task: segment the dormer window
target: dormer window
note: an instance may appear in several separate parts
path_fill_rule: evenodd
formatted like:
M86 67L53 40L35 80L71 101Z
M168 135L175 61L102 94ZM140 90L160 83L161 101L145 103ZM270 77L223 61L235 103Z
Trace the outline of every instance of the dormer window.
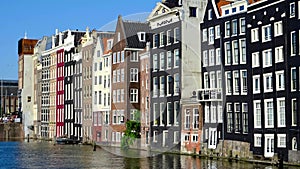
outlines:
M212 20L212 9L209 9L208 12L208 20Z
M146 40L146 33L144 32L140 32L136 33L138 34L139 41L141 42L145 42Z
M113 41L112 39L111 39L107 41L107 50L111 50L112 49Z

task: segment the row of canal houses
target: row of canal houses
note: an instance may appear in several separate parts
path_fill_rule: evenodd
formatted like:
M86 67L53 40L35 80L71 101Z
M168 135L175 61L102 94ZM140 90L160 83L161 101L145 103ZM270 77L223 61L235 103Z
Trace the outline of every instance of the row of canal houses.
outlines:
M141 123L141 137L136 143L137 148L148 150L171 151L232 157L276 160L282 157L285 161L299 162L300 154L298 145L300 138L300 104L298 104L300 87L299 34L300 2L293 0L196 0L192 1L164 0L157 3L145 22L128 21L119 16L114 32L106 32L94 30L90 31L67 30L62 32L57 31L54 35L35 40L24 38L19 41L19 90L20 96L19 109L23 114L24 133L33 137L50 138L65 136L83 142L96 141L99 145L120 146L122 137L126 128L125 121L138 119Z

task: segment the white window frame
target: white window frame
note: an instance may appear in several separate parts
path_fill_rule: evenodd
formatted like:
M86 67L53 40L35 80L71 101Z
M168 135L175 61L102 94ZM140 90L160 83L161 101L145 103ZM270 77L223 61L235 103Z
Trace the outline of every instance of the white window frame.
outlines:
M246 19L244 18L240 18L239 22L240 28L240 35L244 35L246 32Z
M203 76L204 84L204 89L209 89L209 77L208 72L204 72Z
M171 51L167 51L167 69L171 69L172 67L172 52Z
M254 134L254 147L261 147L262 138L262 134Z
M226 95L231 95L233 91L233 77L232 79L233 76L231 71L227 71L226 73L225 71L225 77L226 91ZM228 78L229 74L231 79L230 80L230 84L228 84ZM228 90L229 88L230 90L231 91Z
M267 42L272 40L272 33L271 24L266 25L262 26L262 40L263 44L265 42Z
M279 22L275 22L274 25L274 37L279 36L281 36L283 33L283 28L282 21L277 21Z
M290 14L290 18L296 17L295 16L296 11L295 7L296 9L295 2L291 2L293 3L290 3L289 7L290 6L289 10L290 8L289 12Z
M209 52L209 66L214 66L215 64L215 50L214 49L210 49Z
M260 93L260 75L254 75L253 78L253 94L257 94ZM256 80L258 80L258 85L257 83L258 87L259 88L256 88Z
M258 42L259 40L259 29L258 28L254 28L252 29L251 30L251 42L253 43L254 42Z
M215 62L216 60L216 65L220 65L221 63L221 52L220 48L216 48L215 55L216 55Z
M263 66L264 68L272 66L272 49L266 49L268 50L264 50L263 53Z
M290 81L291 85L291 89L292 93L294 91L296 91L297 87L297 74L296 67L292 67L291 70L291 83ZM295 83L293 80L293 72L295 72L295 76L294 74L295 78ZM293 71L294 70L296 71Z
M231 46L230 42L225 42L224 46L225 48L225 65L231 65L232 61L232 55Z
M277 134L277 147L284 148L286 148L286 134ZM281 140L282 139L284 140Z
M238 95L240 92L240 72L238 71L234 71L232 72L233 74L233 93L234 95Z
M202 32L202 42L206 42L208 38L207 36L208 34L207 33L207 29L203 29Z
M247 95L248 88L247 81L248 83L247 75L248 77L248 73L247 70L240 70L240 78L241 86L240 84L241 91L240 89L241 95Z
M231 23L232 22L228 21L226 22L225 23L225 28L224 26L225 30L225 38L226 38L230 37L231 31Z
M283 46L278 46L280 47L276 47L275 50L275 63L283 62L284 60Z
M264 93L271 92L273 91L273 80L272 73L265 73L267 74L263 74L264 80L263 79L264 87Z
M237 19L233 19L235 20L232 20L232 32L231 30L232 36L236 36L238 33L238 23Z
M257 67L261 66L260 65L259 58L260 60L259 56L259 52L256 52L252 53L252 68Z
M292 118L291 121L292 119L292 124L290 125L294 126L297 126L297 121L298 123L297 119L298 111L298 103L296 98L292 98L294 99L291 99L291 114ZM294 108L295 106L296 110Z
M160 86L159 84L160 89L158 90L160 90L159 95L160 97L164 97L165 95L165 76L160 76L160 83L159 81Z
M280 127L285 127L286 125L286 105L285 98L283 97L281 98L277 98L277 126ZM280 104L282 101L284 104L282 107Z
M296 54L297 43L296 40L296 31L292 31L290 35L290 41L291 39L290 45L291 43L291 50L290 48L291 52L290 50L291 56L295 56ZM295 38L294 41L296 43L293 43L293 36Z
M265 99L264 102L264 110L265 124L265 128L274 128L274 104L273 99ZM268 107L268 103L272 103L272 107ZM270 109L270 117L268 117L268 109ZM268 124L268 119L270 122L270 124Z
M139 78L138 79L139 74L138 76L138 70L139 72L138 68L131 68L130 71L130 82L138 82Z
M160 67L160 70L164 70L165 68L165 54L166 53L162 52L160 54L160 63L159 61L160 65L159 63Z
M219 39L220 37L220 25L216 25L215 28L215 39Z
M209 30L209 40L208 44L211 44L209 45L214 44L214 38L215 40L214 31L214 27L210 27Z
M280 70L282 71L277 71L275 72L276 76L276 89L277 91L284 90L285 90L285 77L284 70Z
M205 50L203 52L202 63L203 61L203 67L207 67L208 65L208 52L209 51Z
M209 84L210 88L216 88L216 76L214 71L212 71L211 70L209 79L210 81L210 86Z
M246 64L246 56L247 58L246 54L247 56L246 47L246 39L240 39L239 42L239 48L240 52L239 50L240 56L240 64Z
M254 121L254 128L262 128L262 114L263 116L262 111L261 100L255 100L253 101L253 105ZM258 118L259 116L259 120ZM258 106L260 107L257 107Z
M239 47L238 40L233 40L232 43L232 63L233 65L237 65L239 62Z

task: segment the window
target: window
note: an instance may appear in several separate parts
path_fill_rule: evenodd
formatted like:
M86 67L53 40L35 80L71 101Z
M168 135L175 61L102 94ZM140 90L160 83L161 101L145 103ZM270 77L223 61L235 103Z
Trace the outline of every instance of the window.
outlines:
M223 105L222 107L223 103L222 102L218 102L218 109L217 107L218 115L218 123L223 123Z
M254 75L253 78L253 94L261 93L260 92L260 75Z
M233 7L232 9L232 13L236 13L237 10L236 7Z
M263 75L264 77L264 92L272 92L273 90L272 75L272 73L268 73Z
M216 25L215 28L215 37L216 39L220 38L220 25Z
M179 101L175 101L174 104L174 124L175 126L179 125L179 122L180 118L179 120L180 116L179 117L180 109L180 105Z
M197 8L195 7L189 7L189 11L190 15L188 16L193 17L197 17Z
M124 69L121 69L121 82L124 82L125 74ZM109 76L108 79L109 81ZM109 85L108 86L109 88Z
M167 45L170 45L171 43L171 30L168 30L167 33Z
M190 109L186 109L185 114L185 129L190 129L190 120L191 122L190 118L191 110Z
M263 26L262 29L262 42L266 42L271 40L272 39L271 36L272 36L271 29L271 25L265 25L267 26Z
M180 91L180 82L179 73L175 73L177 74L174 74L174 95L178 95Z
M210 49L209 52L209 65L212 66L215 64L215 58L214 53L214 49Z
M298 120L297 122L298 112L297 101L295 98L291 100L292 102L292 126L297 126L297 124Z
M213 70L211 73L210 71L210 88L215 88L216 87L216 83L214 82L216 82L215 73Z
M179 67L180 62L179 53L179 49L175 49L174 52L174 68L177 67Z
M164 125L165 123L164 118L164 114L165 106L164 102L161 102L160 105L160 126Z
M225 22L225 37L229 37L230 35L230 30L231 32L230 28L231 30L230 24L232 24L228 21L229 22Z
M166 83L167 87L167 94L169 97L172 93L172 89L171 91L172 87L171 85L172 83L172 79L173 79L171 75L168 75L167 78L167 85Z
M165 66L165 61L164 52L161 52L160 55L160 70L164 70Z
M275 38L277 36L279 36L283 34L282 21L278 21L280 22L275 22L274 25L274 34Z
M274 116L273 101L272 99L265 99L264 103L265 109L265 128L273 128L274 126Z
M134 62L138 62L138 52L135 52L135 51L131 53L130 57L130 61Z
M157 54L154 54L153 57L153 71L157 71L158 69L158 58Z
M252 53L252 67L259 67L260 66L259 57L259 52L254 52L256 53Z
M121 60L120 56L120 52L117 52L117 62L118 64Z
M235 132L240 132L241 128L240 127L241 123L240 110L240 104L239 103L235 103L234 105L235 117Z
M294 3L290 3L290 18L295 17L295 3L293 2Z
M295 91L297 88L297 74L296 69L297 68L293 67L291 69L291 91Z
M158 104L156 103L154 103L153 106L153 117L154 125L156 125L157 127L158 123L157 119L158 117L158 110L159 112L158 108Z
M158 46L159 41L158 40L158 34L154 34L153 37L153 48L157 48Z
M210 27L209 30L209 44L214 44L214 27Z
M192 134L192 142L198 142L198 134Z
M202 32L202 41L205 42L207 41L207 29L203 29Z
M202 60L203 64L203 68L204 67L208 66L208 54L206 49L204 52L203 50L203 60L202 58L203 62Z
M225 65L230 65L231 63L231 46L230 42L226 42L225 45L225 52L226 50L225 55Z
M190 135L189 134L185 134L184 137L184 141L189 142L190 140Z
M277 98L277 114L278 112L277 116L278 124L277 122L278 127L285 127L286 125L285 104L285 98Z
M292 32L291 33L291 56L297 55L296 54L296 44L297 46L296 37L296 32L294 31Z
M211 123L216 123L217 117L217 104L216 106L217 102L211 102L210 109Z
M200 122L199 115L199 110L197 109L193 109L193 127L194 129L198 129L199 127L199 120Z
M165 78L166 77L162 76L160 78L160 95L162 98L165 94Z
M212 20L212 9L209 9L208 12L208 20Z
M242 103L242 108L243 122L243 133L248 133L248 104L246 103Z
M171 124L171 119L172 115L171 117L172 111L172 104L173 103L169 102L167 104L167 125L170 126Z
M278 146L277 144L278 147L285 148L286 146L286 134L277 134L277 140Z
M117 59L116 58L116 53L113 53L113 64L115 64Z
M220 70L218 70L217 73L217 84L216 88L221 89L222 87L222 75Z
M254 134L254 147L261 147L261 144L262 138L261 134Z
M285 88L285 85L284 78L285 80L284 75L284 70L275 72L276 74L276 89L277 91L282 90L286 89Z
M241 70L241 94L247 94L247 70Z
M259 35L258 28L253 28L255 29L251 29L251 42L255 42L259 41Z
M130 89L130 99L131 103L138 103L138 89Z
M232 36L238 35L237 34L237 20L236 19L232 21Z
M234 94L238 94L239 92L240 85L238 84L240 84L240 80L239 73L238 71L233 71L234 81L233 85L234 93Z
M275 63L282 62L284 61L283 46L279 46L281 47L276 47L275 50Z
M229 95L232 93L232 76L231 72L225 72L226 80L226 94Z
M259 100L255 100L253 101L254 111L254 128L261 128L262 122L261 124L262 120L261 122L262 119L261 114L262 116L261 111L261 101Z
M171 69L172 65L172 55L171 51L168 51L167 54L167 69Z
M174 31L174 43L175 43L179 42L180 38L180 32L179 28L175 28Z
M216 65L220 65L221 63L221 53L220 48L217 48L216 51Z
M158 95L158 81L157 77L153 77L153 97L157 97Z
M240 64L246 64L246 40L244 39L242 39L239 41L240 45Z
M180 137L179 132L180 131L174 131L174 144L175 144L179 143L180 139L179 135Z
M244 34L246 31L246 22L245 18L241 18L240 21L240 34Z
M165 42L163 41L165 41L164 32L161 32L160 35L160 47L164 46Z
M239 54L238 41L236 40L235 39L232 43L233 50L232 48L233 52L232 50L233 56L233 64L238 64L239 58Z
M117 82L120 82L121 73L119 68L117 71Z
M231 103L227 103L227 132L231 133L233 130L233 124L232 109L232 104Z
M266 68L264 67L268 67L272 66L272 50L270 49L266 50L264 50L263 53L263 67Z
M209 77L208 72L204 72L204 89L208 89L209 87Z

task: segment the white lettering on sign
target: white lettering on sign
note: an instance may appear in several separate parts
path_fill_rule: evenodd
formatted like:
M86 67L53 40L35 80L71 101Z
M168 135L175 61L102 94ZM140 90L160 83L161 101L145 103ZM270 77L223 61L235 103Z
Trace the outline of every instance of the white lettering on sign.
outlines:
M179 17L175 15L174 16L162 19L159 20L151 23L151 29L155 29L160 27L168 25L172 23L174 23L178 21L179 21Z

